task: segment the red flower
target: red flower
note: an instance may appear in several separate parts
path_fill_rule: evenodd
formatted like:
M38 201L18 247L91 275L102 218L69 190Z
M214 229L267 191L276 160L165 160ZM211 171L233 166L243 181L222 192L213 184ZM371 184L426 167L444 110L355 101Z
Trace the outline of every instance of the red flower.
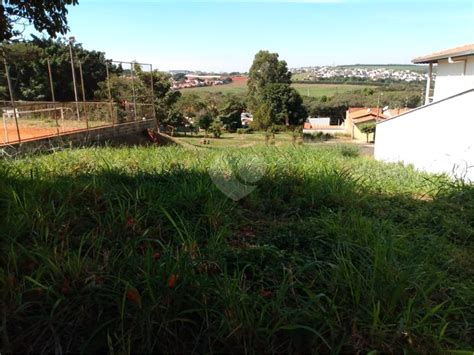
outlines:
M173 289L175 286L177 279L176 275L172 274L171 274L168 280L168 287L171 289Z
M132 217L128 216L130 217L127 217L126 226L130 228L133 228L135 225L135 221Z
M158 260L162 257L161 256L160 252L155 252L153 255L153 260L157 261Z
M140 306L141 304L141 297L138 291L134 288L129 288L126 293L126 296L128 300Z

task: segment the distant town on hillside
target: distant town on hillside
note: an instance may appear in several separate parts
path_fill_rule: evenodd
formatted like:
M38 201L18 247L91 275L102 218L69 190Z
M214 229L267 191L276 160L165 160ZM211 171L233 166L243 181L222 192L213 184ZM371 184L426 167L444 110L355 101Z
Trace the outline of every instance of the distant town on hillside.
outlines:
M291 68L292 78L294 82L339 82L343 83L364 82L384 83L391 82L421 82L427 80L426 66L401 64L373 65L356 64L354 65L326 66L315 66ZM234 72L214 72L183 70L170 70L169 72L172 76L172 89L181 89L206 86L224 85L231 83L235 77L246 77L248 73Z
M358 80L381 81L386 80L412 82L415 81L422 81L426 80L426 68L421 66L413 65L362 65L331 66L318 66L294 68L290 69L293 75L293 80L314 81L320 81L338 79L348 79Z

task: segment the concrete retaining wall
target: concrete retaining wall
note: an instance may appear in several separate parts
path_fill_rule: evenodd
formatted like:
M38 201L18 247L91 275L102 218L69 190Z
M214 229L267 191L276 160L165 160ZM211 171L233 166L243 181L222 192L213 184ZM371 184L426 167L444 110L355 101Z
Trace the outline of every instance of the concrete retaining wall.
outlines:
M125 123L113 126L102 127L63 134L59 136L55 136L17 143L0 147L0 151L9 155L17 155L52 151L66 147L74 147L85 146L97 143L105 142L122 143L126 143L135 137L144 139L145 135L144 132L149 128L156 128L156 121L153 119Z

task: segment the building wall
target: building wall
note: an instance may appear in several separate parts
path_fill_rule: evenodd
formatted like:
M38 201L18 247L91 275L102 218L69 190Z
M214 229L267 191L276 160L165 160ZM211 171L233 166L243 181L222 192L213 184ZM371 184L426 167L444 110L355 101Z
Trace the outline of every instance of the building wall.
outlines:
M447 59L438 62L436 81L435 80L434 96L433 100L438 101L464 91L474 88L474 56L466 57L466 62L462 61L461 62L449 63Z
M375 159L390 162L402 162L406 164L412 164L419 170L436 173L446 173L452 176L462 177L474 183L474 88L462 94L418 108L394 118L378 123L376 132L375 153Z
M346 113L345 127L345 131L346 133L351 135L351 138L358 141L367 142L367 138L366 134L360 131L356 124L354 124L353 120L350 116L348 110ZM368 138L370 142L374 141L374 135L375 134L371 133ZM369 121L372 122L374 121Z
M309 123L314 127L317 126L329 126L330 124L330 118L328 117L319 117L317 118L308 118Z
M367 136L365 133L361 132L358 126L356 125L354 125L353 134L353 139L360 141L367 142ZM374 134L372 133L371 132L368 136L368 140L369 142L373 142L374 140ZM374 121L370 121L368 122L363 122L366 123L370 123Z

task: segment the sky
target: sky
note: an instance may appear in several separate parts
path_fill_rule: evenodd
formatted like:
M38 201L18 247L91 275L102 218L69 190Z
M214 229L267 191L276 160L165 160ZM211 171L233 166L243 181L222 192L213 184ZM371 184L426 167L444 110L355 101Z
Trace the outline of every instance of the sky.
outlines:
M289 67L328 65L409 63L415 57L440 50L474 42L474 0L452 0L440 1L418 0L411 1L353 0L172 0L79 0L79 6L69 7L68 17L70 32L87 49L104 51L109 59L150 63L157 69L164 70L243 71L248 71L256 52L263 49L279 53L281 59L286 60Z

